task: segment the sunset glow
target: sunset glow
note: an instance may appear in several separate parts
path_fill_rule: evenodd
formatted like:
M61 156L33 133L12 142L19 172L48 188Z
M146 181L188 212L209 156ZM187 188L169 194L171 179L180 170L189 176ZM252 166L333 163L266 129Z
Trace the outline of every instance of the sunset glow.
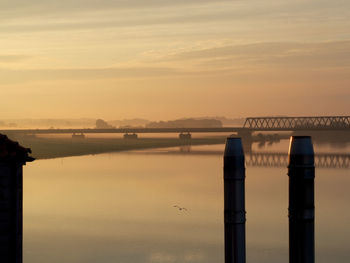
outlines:
M349 33L350 1L339 0L335 3L323 0L269 1L196 1L141 0L125 1L64 0L60 1L18 0L14 1L1 1L0 6L0 44L0 87L3 100L0 106L0 118L27 118L100 117L110 119L141 117L153 120L206 116L224 115L230 117L281 114L304 115L347 114L349 97L350 71L350 37Z

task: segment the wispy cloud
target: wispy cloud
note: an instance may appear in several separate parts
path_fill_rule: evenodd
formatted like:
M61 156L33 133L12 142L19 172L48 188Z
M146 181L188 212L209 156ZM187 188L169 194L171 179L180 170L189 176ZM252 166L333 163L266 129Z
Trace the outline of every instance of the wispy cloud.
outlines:
M193 14L155 14L151 16L139 16L131 17L126 16L118 18L108 16L100 19L98 21L89 19L82 19L74 21L67 19L67 21L59 21L51 20L50 23L42 23L42 21L36 21L32 23L18 23L4 24L0 25L0 30L7 33L30 32L55 31L67 31L87 29L116 28L125 27L125 28L143 26L141 27L159 25L161 26L175 24L188 24L207 23L211 23L214 21L228 21L232 20L232 14L228 11L220 11L218 12L208 12Z
M162 61L188 61L202 66L219 68L226 67L260 67L264 65L290 67L311 67L315 68L344 67L350 67L350 41L334 41L332 42L304 43L296 42L260 43L242 45L233 45L207 49L193 51L181 52L164 57Z
M32 56L20 55L1 55L0 53L0 63L16 62L24 60L29 58Z
M89 68L51 69L34 69L22 70L0 69L0 84L9 84L22 82L56 80L85 80L85 81L93 79L117 79L130 78L134 79L139 78L159 78L171 76L173 77L190 76L200 75L217 74L216 70L210 71L192 71L184 69L161 67L128 67L123 68Z
M0 12L2 18L7 17L15 17L21 15L27 16L44 15L44 16L61 14L64 15L75 13L96 12L103 10L109 10L113 9L118 11L123 10L151 9L169 7L194 6L199 6L208 4L233 2L228 0L179 0L175 1L169 0L149 0L145 1L135 0L60 0L62 1L50 0L43 1L41 0L33 0L29 1L25 0L7 1L0 1Z
M350 14L350 2L343 0L339 0L336 5L325 0L301 0L277 2L273 0L262 1L258 0L252 0L248 3L238 0L233 1L223 0L181 0L177 1L163 0L149 0L145 1L135 0L103 0L99 1L93 0L67 0L57 1L49 0L45 1L37 0L28 1L23 0L15 1L1 1L0 6L0 18L3 22L0 28L2 32L14 32L70 30L125 27L163 25L186 23L208 23L224 21L234 23L256 24L257 21L271 23L270 26L289 27L291 22L295 24L322 23L332 21L338 23L341 19L343 23L350 25L347 18ZM33 19L32 23L28 23L28 19Z
M7 68L0 68L0 83L4 84L33 81L60 80L85 80L98 79L147 78L178 77L194 77L214 75L236 75L241 72L274 70L283 71L319 70L320 69L332 71L337 70L350 71L350 41L337 41L333 42L310 43L288 42L266 43L259 43L244 45L233 45L193 51L181 52L165 56L161 59L155 60L135 66L91 68L29 69L16 70ZM3 60L13 61L24 59L26 56L3 56ZM0 56L0 63L2 59L2 56Z

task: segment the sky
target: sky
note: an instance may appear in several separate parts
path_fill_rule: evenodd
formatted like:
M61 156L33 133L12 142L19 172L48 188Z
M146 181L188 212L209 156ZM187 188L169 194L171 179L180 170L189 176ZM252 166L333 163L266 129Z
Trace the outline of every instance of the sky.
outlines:
M144 118L152 120L162 120L186 117L217 116L236 117L276 115L349 115L350 88L350 0L327 1L323 0L229 0L59 0L0 0L0 93L2 100L0 104L0 119L17 118L102 118L109 119Z

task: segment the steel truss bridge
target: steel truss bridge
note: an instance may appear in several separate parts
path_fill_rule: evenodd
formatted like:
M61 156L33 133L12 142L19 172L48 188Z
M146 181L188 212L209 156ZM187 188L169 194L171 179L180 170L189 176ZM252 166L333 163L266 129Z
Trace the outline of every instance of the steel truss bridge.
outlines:
M243 127L251 130L270 131L281 131L286 130L286 131L309 130L350 130L350 116L319 116L317 117L249 117L248 119L247 117Z
M224 127L202 128L123 128L101 129L22 129L0 130L0 133L9 134L59 134L66 133L70 134L79 133L125 133L123 134L132 133L180 133L184 132L197 133L209 133L216 132L237 133L243 137L247 134L256 131L350 131L350 116L316 116L312 117L252 117L246 118L243 127Z

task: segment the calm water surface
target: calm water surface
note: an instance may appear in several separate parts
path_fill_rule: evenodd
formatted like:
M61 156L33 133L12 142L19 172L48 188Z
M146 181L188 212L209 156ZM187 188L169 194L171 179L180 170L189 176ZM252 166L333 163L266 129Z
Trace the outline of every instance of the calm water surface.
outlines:
M224 145L191 147L192 155L187 148L182 148L183 154L178 148L129 152L36 161L25 166L24 177L24 263L50 262L69 263L116 262L120 263L177 262L201 262L205 263L224 262L223 235L223 200L222 155L209 153L223 151ZM287 169L283 167L248 167L246 182L247 236L247 261L251 263L275 263L288 262L288 220L287 215L288 191L288 182ZM350 169L320 169L316 169L316 261L320 263L327 262L348 263L350 256L350 212L348 208L350 201ZM288 151L288 141L260 149L254 146L254 150L267 151ZM349 153L350 147L335 149L329 146L316 146L315 152L334 152L339 151ZM173 207L175 205L186 207L189 211L180 211Z

